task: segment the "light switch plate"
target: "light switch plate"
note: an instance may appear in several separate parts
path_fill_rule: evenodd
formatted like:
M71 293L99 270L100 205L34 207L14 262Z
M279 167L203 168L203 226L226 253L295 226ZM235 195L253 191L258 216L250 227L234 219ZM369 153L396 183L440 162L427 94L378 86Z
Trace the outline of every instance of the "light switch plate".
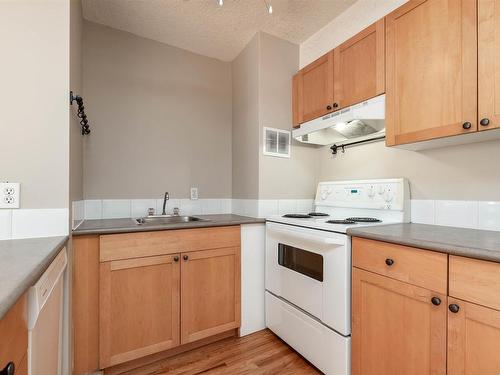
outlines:
M2 182L0 185L0 208L20 208L20 184L16 183Z
M190 190L190 194L191 200L198 200L198 188L196 187L192 187Z

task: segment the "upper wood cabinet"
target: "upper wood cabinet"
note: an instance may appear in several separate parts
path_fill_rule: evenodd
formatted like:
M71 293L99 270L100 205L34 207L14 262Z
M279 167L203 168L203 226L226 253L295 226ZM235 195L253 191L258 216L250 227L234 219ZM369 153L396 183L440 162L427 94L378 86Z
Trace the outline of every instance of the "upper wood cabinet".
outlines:
M182 254L181 282L182 288L181 309L182 313L181 334L181 343L185 344L236 328L240 326L240 247L235 247L201 251Z
M446 375L446 346L447 314L446 295L362 270L353 268L352 315L352 375L383 375L394 374L417 375Z
M476 31L477 21L475 0L411 0L386 17L386 121L387 145L397 145L477 131L477 48Z
M100 320L99 324L100 338L100 369L135 359L180 345L180 254L111 261L100 264Z
M333 109L334 83L333 79L334 67L334 57L333 50L299 71L293 80L293 90L296 94L295 107L293 108L294 120L297 119L299 124L314 119L332 111Z
M293 78L292 85L292 110L293 126L298 127L301 123L309 121L331 112L369 99L385 92L385 20L382 19L367 28L299 71Z
M500 0L479 0L478 3L478 119L480 131L500 127Z
M339 109L361 102L381 94L385 92L385 20L382 19L375 23L334 49L334 102L338 104Z

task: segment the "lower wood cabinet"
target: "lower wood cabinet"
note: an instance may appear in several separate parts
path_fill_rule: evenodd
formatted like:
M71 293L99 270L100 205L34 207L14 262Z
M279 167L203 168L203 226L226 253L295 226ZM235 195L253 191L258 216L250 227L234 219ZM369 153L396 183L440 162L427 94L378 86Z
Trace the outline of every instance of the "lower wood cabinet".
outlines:
M432 291L360 269L353 268L353 284L352 307L353 311L352 332L352 375L422 375L426 374L441 375L446 374L446 328L447 313L446 296Z
M100 367L104 368L169 349L179 345L180 307L180 273L179 254L112 261L100 264Z
M353 238L352 303L352 375L496 375L500 374L500 357L498 353L500 346L500 263L454 256L377 241Z
M191 252L182 255L181 282L181 309L182 313L181 324L181 343L184 344L199 340L240 326L240 248L229 248Z
M456 299L449 298L448 327L448 374L457 375L498 375L500 372L500 358L499 354L500 340L500 311L495 310Z
M95 262L99 270L98 292L99 296L98 318L99 332L99 369L107 368L237 329L240 325L240 226L156 232L133 233L101 236L99 248L100 255L98 260L95 240L92 258L84 257L82 265L89 267L90 262ZM75 361L78 365L77 375L95 370L97 366L88 355L93 340L83 334L83 317L75 316L76 337L82 337L75 345ZM75 241L75 260L80 259L78 254L82 249L88 254L90 238ZM80 302L79 306L84 306L92 300L78 288L75 292L75 299L85 299L86 303ZM88 284L79 284L82 289L88 289Z
M27 374L27 358L28 338L27 315L27 296L25 293L10 309L0 321L0 372L5 369L8 364L12 362L15 367L15 375Z

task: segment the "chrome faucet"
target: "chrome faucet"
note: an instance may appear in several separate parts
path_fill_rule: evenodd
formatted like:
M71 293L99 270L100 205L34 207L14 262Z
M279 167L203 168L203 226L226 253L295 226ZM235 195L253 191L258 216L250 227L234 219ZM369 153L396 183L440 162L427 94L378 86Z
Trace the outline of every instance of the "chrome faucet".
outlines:
M166 204L169 199L169 193L167 192L165 192L163 204L163 208L162 215L166 215Z

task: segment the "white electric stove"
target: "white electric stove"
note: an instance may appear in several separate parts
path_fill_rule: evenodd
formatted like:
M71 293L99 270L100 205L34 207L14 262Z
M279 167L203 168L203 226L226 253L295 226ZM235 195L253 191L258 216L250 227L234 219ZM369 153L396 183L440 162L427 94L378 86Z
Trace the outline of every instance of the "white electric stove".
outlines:
M374 180L320 182L317 188L314 213L293 213L268 217L266 225L266 325L325 374L350 375L351 325L351 240L346 233L349 228L403 222L408 222L410 217L410 198L409 185L405 179Z

